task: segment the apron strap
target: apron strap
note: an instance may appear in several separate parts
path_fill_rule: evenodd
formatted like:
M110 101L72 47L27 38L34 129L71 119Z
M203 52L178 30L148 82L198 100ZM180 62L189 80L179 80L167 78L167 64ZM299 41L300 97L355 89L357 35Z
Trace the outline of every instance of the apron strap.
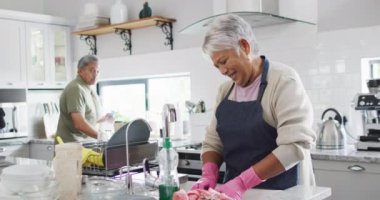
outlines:
M269 67L269 61L264 57L266 56L261 56L261 59L262 57L264 63L263 64L263 70L261 80L259 91L257 99L258 102L261 102L262 98L263 95L266 87L268 83L267 82L267 75Z
M229 96L232 91L233 87L234 89L235 83L234 81L230 88L226 95L225 94L224 100L227 100Z

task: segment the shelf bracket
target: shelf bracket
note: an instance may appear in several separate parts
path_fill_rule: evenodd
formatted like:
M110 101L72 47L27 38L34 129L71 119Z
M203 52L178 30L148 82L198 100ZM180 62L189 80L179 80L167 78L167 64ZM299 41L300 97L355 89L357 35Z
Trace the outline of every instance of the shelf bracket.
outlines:
M166 36L165 38L167 41L163 44L166 46L170 45L171 46L171 50L173 50L173 39L172 26L172 22L168 22L158 21L156 22L156 26L160 27L162 31L165 35Z
M120 35L121 38L124 42L124 46L126 46L122 49L125 51L129 51L131 56L132 54L132 46L131 35L132 37L131 30L129 29L124 29L116 28L115 31L116 34Z
M80 39L85 41L86 43L90 48L90 54L94 55L98 54L97 53L96 36L94 35L80 35Z

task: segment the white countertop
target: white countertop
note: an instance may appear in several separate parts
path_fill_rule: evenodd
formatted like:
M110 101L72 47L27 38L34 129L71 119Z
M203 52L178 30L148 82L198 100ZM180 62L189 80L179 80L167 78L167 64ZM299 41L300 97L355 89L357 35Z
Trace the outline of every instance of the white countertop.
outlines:
M250 200L252 199L257 200L320 200L325 199L331 195L331 188L325 187L308 187L300 185L295 186L286 190L278 190L256 189L250 189L244 194L243 199ZM181 184L181 188L188 191L195 182L190 181L183 184Z
M331 196L332 192L331 193L331 188L327 187L309 187L298 185L293 187L286 190L279 190L257 189L251 189L246 192L243 197L244 200L252 200L250 199L259 200L322 200L327 198ZM134 183L140 184L140 186L133 186L138 188L144 184L143 176L134 176L133 179ZM193 181L189 181L181 184L180 188L186 190L184 191L189 191L191 187L194 183ZM158 199L158 191L156 190L149 193L150 194L145 194Z
M330 160L341 161L354 162L375 163L380 163L380 152L376 151L357 151L354 145L347 145L346 148L338 150L328 150L312 149L311 154L312 159L315 160Z

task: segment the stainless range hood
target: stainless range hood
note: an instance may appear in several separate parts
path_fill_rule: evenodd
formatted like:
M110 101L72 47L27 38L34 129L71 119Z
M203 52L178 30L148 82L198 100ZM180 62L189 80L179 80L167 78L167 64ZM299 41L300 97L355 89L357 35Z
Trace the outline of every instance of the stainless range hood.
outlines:
M180 30L180 33L191 34L199 34L203 33L207 30L207 26L213 22L216 17L223 15L230 14L234 14L238 15L247 21L254 28L268 26L276 25L294 22L299 22L311 25L315 25L315 23L310 21L286 17L279 14L281 9L279 0L225 0L226 6L226 12L219 14L214 15L200 20L193 23ZM288 13L294 13L294 10L293 11L288 11ZM296 2L298 0L292 0L292 2ZM299 10L306 9L302 7ZM287 8L282 8L283 10ZM315 0L308 0L313 1ZM292 8L294 9L294 6Z

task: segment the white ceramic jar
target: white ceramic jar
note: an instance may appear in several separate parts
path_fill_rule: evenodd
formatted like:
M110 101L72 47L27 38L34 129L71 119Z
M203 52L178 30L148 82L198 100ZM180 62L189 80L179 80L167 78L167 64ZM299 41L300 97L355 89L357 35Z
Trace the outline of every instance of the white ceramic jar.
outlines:
M114 24L126 22L128 20L127 17L127 6L121 1L123 0L116 0L114 4L112 5L110 13L110 18L111 24Z

